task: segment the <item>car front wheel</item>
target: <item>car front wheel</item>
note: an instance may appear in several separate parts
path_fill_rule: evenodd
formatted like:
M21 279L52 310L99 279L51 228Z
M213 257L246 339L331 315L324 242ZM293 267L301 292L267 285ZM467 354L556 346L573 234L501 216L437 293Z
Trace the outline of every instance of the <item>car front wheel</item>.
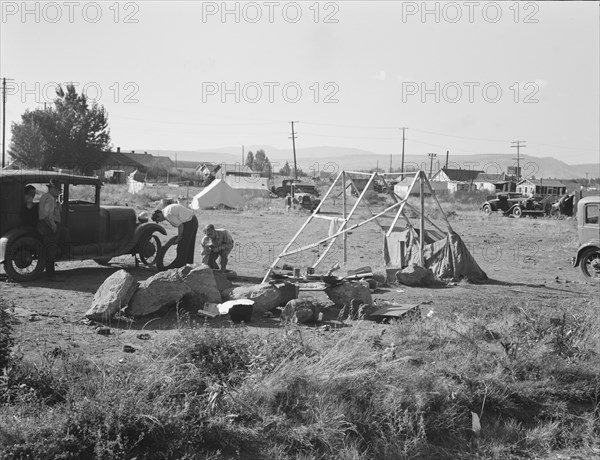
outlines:
M482 209L482 210L486 215L490 215L492 212L491 206L489 204L485 204Z
M4 264L5 271L9 278L18 282L23 282L35 280L41 276L45 267L42 245L41 241L33 237L26 236L18 239L8 246Z
M589 248L584 251L581 257L580 263L580 267L583 274L588 279L596 282L600 281L600 249L596 248Z
M522 209L518 206L514 208L512 214L515 218L520 218L522 215Z

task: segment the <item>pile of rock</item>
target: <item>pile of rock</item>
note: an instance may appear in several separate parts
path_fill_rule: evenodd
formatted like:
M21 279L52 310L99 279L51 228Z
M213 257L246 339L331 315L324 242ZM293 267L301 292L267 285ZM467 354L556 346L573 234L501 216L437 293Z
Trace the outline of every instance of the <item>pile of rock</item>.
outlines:
M160 272L138 284L131 275L124 270L118 271L105 280L96 292L91 307L85 315L88 319L106 322L113 318L117 312L122 311L127 315L135 318L161 312L181 302L187 307L202 307L206 303L220 303L227 299L250 299L254 301L254 311L264 312L285 304L290 300L298 297L298 288L288 283L271 284L267 283L253 286L233 288L231 283L224 274L214 271L205 265L187 265L182 268L172 269Z

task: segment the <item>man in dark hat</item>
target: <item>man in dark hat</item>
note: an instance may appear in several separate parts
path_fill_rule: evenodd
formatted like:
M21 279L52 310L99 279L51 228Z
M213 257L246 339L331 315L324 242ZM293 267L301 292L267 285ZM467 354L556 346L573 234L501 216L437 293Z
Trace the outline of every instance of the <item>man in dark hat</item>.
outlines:
M38 211L39 223L38 221L37 228L43 239L43 248L45 256L45 264L46 278L51 281L58 281L55 274L55 261L58 255L58 248L60 232L61 214L61 206L58 200L61 190L61 184L54 180L50 180L47 185L48 189L47 193L43 194L40 199Z
M195 213L191 210L177 203L166 206L163 210L158 209L153 212L151 219L156 222L166 221L178 229L178 236L176 241L177 247L177 255L175 260L172 265L173 268L183 267L187 264L193 264L194 260L195 243L198 226L198 221Z

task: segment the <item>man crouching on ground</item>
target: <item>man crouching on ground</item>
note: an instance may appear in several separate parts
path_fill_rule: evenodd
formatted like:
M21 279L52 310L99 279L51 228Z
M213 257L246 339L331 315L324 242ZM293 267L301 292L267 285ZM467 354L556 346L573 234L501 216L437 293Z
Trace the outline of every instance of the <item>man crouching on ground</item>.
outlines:
M202 262L213 269L219 269L219 268L216 262L220 256L220 271L225 273L228 261L228 256L234 245L234 241L229 231L222 229L215 229L214 224L208 224L204 229L205 236L202 240L202 254L203 258Z
M172 265L173 268L179 268L189 264L193 264L194 258L195 244L198 225L198 221L193 211L179 204L170 204L162 210L155 210L150 218L157 223L165 220L178 229L178 236L175 244L177 244L177 255Z

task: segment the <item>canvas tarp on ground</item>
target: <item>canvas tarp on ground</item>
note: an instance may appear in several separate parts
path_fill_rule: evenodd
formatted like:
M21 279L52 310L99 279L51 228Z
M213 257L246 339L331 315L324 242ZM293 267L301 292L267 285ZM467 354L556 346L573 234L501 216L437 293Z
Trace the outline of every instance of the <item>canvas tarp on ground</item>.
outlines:
M268 178L262 177L250 176L226 175L223 180L233 189L246 197L270 197L270 192L268 186Z
M484 281L488 279L487 275L479 266L458 234L452 231L444 237L425 245L423 254L425 268L430 268L438 279L457 281L464 279L475 283ZM415 263L420 264L420 254L418 246L418 235L407 230L402 232L394 232L384 238L384 258L387 265L402 267Z
M238 191L233 189L223 181L220 179L215 179L209 186L193 197L190 207L195 210L202 209L210 209L222 205L232 208L237 208L243 206L245 201Z

